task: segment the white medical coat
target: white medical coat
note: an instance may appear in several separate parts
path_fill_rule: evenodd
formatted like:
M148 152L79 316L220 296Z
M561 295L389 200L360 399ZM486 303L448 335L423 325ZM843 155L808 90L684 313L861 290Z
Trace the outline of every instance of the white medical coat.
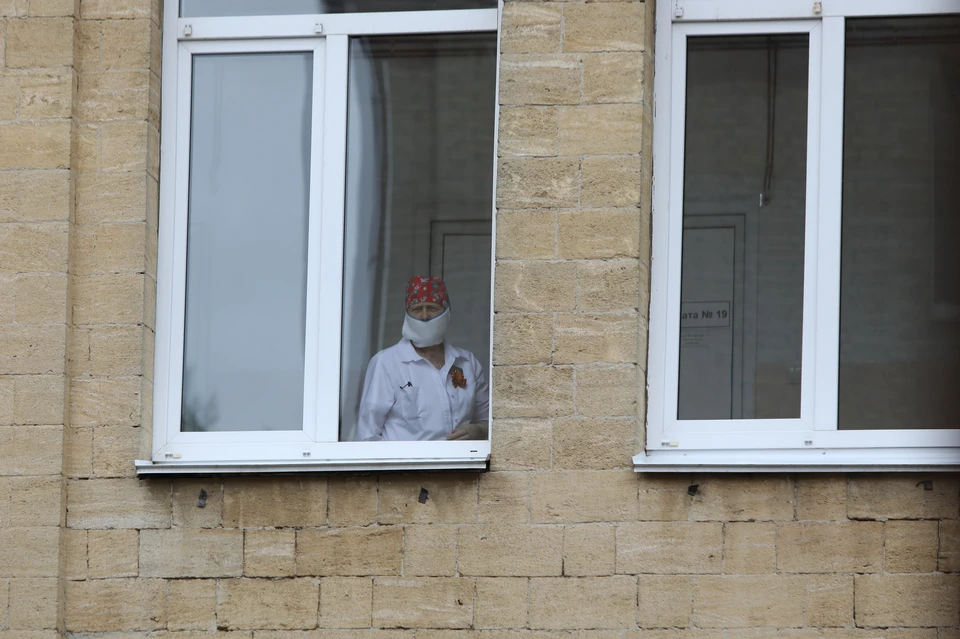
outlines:
M356 435L357 441L386 440L445 440L448 434L464 422L487 420L489 412L489 391L480 363L471 352L444 343L445 363L440 370L417 353L409 340L403 338L400 342L376 354L368 364L360 406ZM466 379L466 388L453 387L450 370L455 364L461 368Z

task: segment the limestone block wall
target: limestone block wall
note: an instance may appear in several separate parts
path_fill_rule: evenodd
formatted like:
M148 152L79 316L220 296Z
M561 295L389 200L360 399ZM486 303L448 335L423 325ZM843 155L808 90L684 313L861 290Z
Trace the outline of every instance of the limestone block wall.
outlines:
M650 231L652 5L644 2L505 2L502 31L495 308L493 461L490 472L214 477L137 480L132 460L149 455L156 253L161 5L155 0L0 0L0 639L194 639L218 636L241 639L711 639L960 639L960 480L954 475L636 475L629 461L642 442Z

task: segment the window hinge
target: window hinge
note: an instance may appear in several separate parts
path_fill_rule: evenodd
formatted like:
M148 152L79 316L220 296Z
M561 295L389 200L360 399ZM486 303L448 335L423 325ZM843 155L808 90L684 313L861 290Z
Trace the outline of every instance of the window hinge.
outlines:
M185 25L183 30L183 34L186 38L192 36L192 25L188 24L186 25Z
M822 2L815 2L813 5L813 13L816 15L820 15L822 12Z
M675 3L674 12L675 18L682 18L684 14L683 8L679 0Z

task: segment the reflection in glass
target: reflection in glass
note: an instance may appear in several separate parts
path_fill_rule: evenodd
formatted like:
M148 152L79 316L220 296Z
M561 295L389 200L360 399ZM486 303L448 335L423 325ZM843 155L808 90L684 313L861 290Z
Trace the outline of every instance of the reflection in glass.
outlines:
M683 219L683 240L680 321L678 419L798 418L800 414L800 383L804 249L808 72L809 39L807 35L771 35L688 38Z
M845 74L839 397L839 429L957 428L960 424L960 403L956 389L960 366L960 183L960 15L930 18L848 19Z
M181 17L251 16L262 15L294 15L332 13L356 13L402 11L446 10L496 8L497 0L181 0Z
M452 317L447 341L474 354L485 375L489 375L492 182L496 61L496 33L444 35L351 38L348 97L347 178L344 259L344 295L341 382L341 440L354 440L364 378L372 355L400 341L405 312L405 287L410 276L432 274L445 280L449 290Z
M182 431L300 430L302 425L307 237L311 121L312 53L201 55L194 56L192 109L182 425Z

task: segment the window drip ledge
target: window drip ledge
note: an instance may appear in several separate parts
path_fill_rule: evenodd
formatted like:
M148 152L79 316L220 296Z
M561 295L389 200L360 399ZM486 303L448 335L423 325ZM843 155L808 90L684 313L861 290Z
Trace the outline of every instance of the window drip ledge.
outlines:
M731 473L822 472L879 472L960 471L960 446L941 448L786 449L696 450L654 450L639 454L633 458L634 470L641 473L720 472Z
M220 474L349 472L368 471L415 470L467 470L482 471L488 469L489 454L475 457L399 459L317 459L300 461L200 462L155 462L148 460L135 460L137 476L165 475Z

